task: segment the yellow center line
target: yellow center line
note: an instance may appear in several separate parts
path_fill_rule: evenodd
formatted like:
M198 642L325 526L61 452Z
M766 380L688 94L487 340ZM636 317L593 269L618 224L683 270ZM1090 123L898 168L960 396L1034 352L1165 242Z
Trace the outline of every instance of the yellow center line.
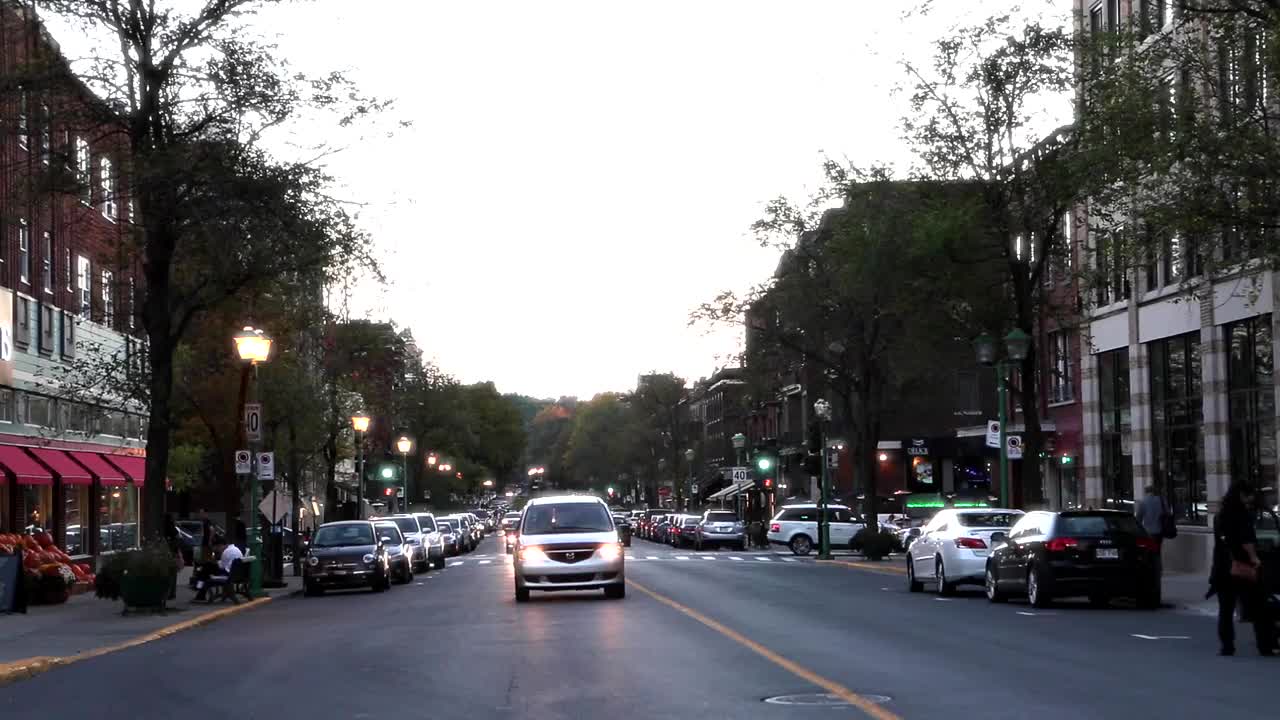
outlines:
M628 578L627 584L656 600L680 612L756 653L769 661L808 682L821 688L863 711L866 715L877 720L902 720L897 715L842 685L813 672L707 616L674 600L652 590Z
M906 575L906 570L896 565L892 565L881 563L876 563L852 561L826 560L816 561L824 564L837 565L887 574L902 575Z

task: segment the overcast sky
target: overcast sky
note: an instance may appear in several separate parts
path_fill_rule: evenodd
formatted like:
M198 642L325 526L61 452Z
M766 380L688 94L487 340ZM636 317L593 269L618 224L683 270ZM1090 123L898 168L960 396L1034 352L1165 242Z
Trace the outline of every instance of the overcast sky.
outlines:
M389 281L384 287L365 282L352 297L352 315L392 320L412 330L425 354L465 382L493 379L503 391L553 397L630 389L641 372L670 369L692 380L710 374L740 348L740 331L712 333L687 326L689 311L723 289L741 290L769 276L778 258L748 236L767 199L779 194L802 197L817 186L823 154L866 162L903 159L897 124L903 107L890 91L902 76L895 63L903 54L917 56L968 3L940 0L927 22L901 20L910 3L851 0L453 0L320 0L312 3L285 3L256 21L294 65L309 72L346 69L365 91L397 100L390 117L414 122L390 138L371 130L358 135L315 123L299 129L299 143L331 142L347 149L327 160L345 197L361 204L361 223L375 235Z

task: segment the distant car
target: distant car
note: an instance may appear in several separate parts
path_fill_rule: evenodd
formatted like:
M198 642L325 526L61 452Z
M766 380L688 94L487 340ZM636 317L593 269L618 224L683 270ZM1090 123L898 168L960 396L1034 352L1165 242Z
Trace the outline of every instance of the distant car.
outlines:
M372 522L362 520L325 523L318 528L312 538L304 564L304 590L307 595L318 595L329 589L368 587L377 593L390 588L390 572L387 548L380 541Z
M939 595L950 595L957 586L965 584L982 585L985 581L986 563L990 553L993 535L1005 535L1024 515L1023 511L1002 509L944 509L939 512L924 526L907 551L907 581L910 592L921 591L923 583L933 582Z
M1009 531L1006 537L993 538L997 543L986 562L984 584L988 600L1000 603L1013 594L1025 594L1033 607L1046 607L1058 598L1084 596L1094 605L1105 606L1114 595L1135 597L1140 607L1151 609L1159 606L1161 585L1157 561L1159 550L1158 542L1146 533L1131 513L1111 510L1057 511L1034 511L1026 514Z
M500 536L505 550L508 554L512 553L518 537L518 528L520 513L506 513L501 522Z
M443 543L445 547L447 556L454 556L460 554L463 550L463 538L460 530L458 521L450 517L445 517L441 518L437 518L437 526L440 531Z
M445 540L433 514L429 513L414 513L422 530L424 543L426 547L428 564L438 569L445 568L445 559L448 553Z
M550 591L603 589L606 597L620 599L626 595L624 555L611 514L603 501L591 496L571 495L532 499L521 514L519 543L514 560L514 595L517 602L528 602L532 590Z
M685 546L693 547L698 530L699 517L690 515L679 515L669 531L669 536L672 546L677 548Z
M373 523L382 543L386 546L392 576L399 584L407 584L413 580L413 547L404 536L396 522L388 520L380 520Z
M767 536L770 543L787 546L795 555L808 555L818 543L818 507L810 503L783 506L771 521ZM857 532L865 528L865 524L855 518L848 507L841 505L827 505L830 543L832 547L846 547L857 550Z
M618 530L618 536L621 543L625 546L630 547L632 538L632 526L628 516L621 514L614 514L613 519Z
M746 550L747 536L745 524L740 520L735 512L728 510L707 510L698 520L694 537L694 548L699 551L708 546L715 547L729 545L741 551Z
M427 548L424 542L424 534L416 516L406 514L389 516L384 518L373 518L377 520L388 520L394 522L399 528L404 536L405 542L410 548L410 557L414 572L426 572L430 567Z

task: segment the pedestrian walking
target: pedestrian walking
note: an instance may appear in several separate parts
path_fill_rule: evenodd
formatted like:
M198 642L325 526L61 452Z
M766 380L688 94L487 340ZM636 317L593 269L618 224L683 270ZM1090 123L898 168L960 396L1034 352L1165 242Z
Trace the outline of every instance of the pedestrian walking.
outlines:
M1220 655L1230 656L1235 654L1234 631L1236 607L1240 606L1243 614L1253 622L1255 638L1260 655L1275 656L1277 650L1276 629L1267 606L1260 579L1261 564L1257 554L1253 504L1255 499L1255 489L1245 482L1232 483L1224 497L1214 524L1215 543L1208 598L1216 594L1218 599L1218 632L1220 640Z
M1176 526L1171 512L1168 505L1155 484L1147 485L1144 491L1144 496L1135 506L1135 517L1146 532L1156 541L1157 551L1157 574L1162 576L1162 557L1163 541L1176 535Z

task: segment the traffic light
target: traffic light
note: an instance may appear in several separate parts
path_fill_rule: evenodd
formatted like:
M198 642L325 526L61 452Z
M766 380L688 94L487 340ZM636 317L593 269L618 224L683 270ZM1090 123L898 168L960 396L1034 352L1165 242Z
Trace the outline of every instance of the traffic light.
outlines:
M395 493L395 489L389 487L384 489L384 495L389 496L393 496Z
M763 486L766 491L772 491L774 486L773 478L769 477L766 477L763 482Z
M767 455L759 455L756 460L756 467L762 472L767 472L772 468L773 464L772 458Z
M380 477L384 480L393 480L396 474L396 470L394 466L384 464L380 470Z

